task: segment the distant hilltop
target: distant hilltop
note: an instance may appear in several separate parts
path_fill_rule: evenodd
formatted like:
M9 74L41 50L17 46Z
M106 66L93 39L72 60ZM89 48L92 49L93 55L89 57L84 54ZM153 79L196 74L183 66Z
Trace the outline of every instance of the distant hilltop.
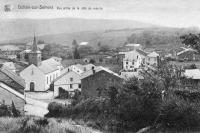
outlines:
M66 18L59 18L57 19L16 19L0 20L1 22L0 27L1 31L0 33L1 39L0 37L0 42L9 42L10 40L14 40L22 38L33 36L34 31L37 35L41 36L52 34L71 33L85 31L102 31L111 29L113 30L129 28L143 28L152 27L155 25L140 22L131 20L112 20L98 19L100 20L92 19L86 19Z

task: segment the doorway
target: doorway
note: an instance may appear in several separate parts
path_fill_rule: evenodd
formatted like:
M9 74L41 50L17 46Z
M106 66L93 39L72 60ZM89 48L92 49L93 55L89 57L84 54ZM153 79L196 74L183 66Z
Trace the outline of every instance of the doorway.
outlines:
M34 90L35 86L34 82L30 82L30 90L32 93L35 89Z

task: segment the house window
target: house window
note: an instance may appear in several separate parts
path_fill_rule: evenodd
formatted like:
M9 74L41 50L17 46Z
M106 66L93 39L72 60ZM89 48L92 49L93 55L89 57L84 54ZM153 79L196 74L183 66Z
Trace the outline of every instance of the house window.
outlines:
M74 88L73 87L72 83L71 85L70 83L70 89Z
M70 78L71 83L73 80L73 78Z
M128 62L125 63L128 64Z
M81 88L81 84L80 83L78 87Z

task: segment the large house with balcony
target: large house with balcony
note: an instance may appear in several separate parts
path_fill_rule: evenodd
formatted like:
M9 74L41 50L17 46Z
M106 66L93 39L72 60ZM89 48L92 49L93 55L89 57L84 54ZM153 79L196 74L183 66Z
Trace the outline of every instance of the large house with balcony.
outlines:
M121 52L120 54L124 54L125 56L125 58L123 60L123 69L126 70L134 70L138 69L141 65L145 63L145 59L147 55L148 54L144 51L140 49L135 49L135 50L127 52L123 52L123 53Z

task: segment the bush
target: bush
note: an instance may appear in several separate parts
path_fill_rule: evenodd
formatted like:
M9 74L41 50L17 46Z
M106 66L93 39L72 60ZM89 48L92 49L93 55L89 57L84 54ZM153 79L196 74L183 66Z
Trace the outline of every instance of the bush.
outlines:
M199 98L198 94L191 94L187 92L182 91L178 91L170 90L171 86L164 91L163 88L165 88L160 80L148 78L144 80L131 79L126 82L121 88L113 87L108 88L106 97L92 97L85 99L80 99L80 96L74 98L75 104L65 106L57 103L51 103L48 108L49 112L47 116L56 117L62 117L81 120L96 128L107 129L117 131L115 130L123 129L136 131L142 128L147 127L157 127L157 125L162 125L160 127L180 130L181 129L198 129L200 126L200 117L199 113L200 109ZM165 92L165 94L162 93Z
M10 109L7 105L3 104L1 105L0 106L0 117L3 116L11 116L12 114L11 110Z
M64 106L61 104L54 102L50 103L48 107L49 113L45 116L50 117L54 116L55 117L59 117L62 113L63 108L64 110Z
M196 130L194 129L199 129L200 123L200 114L199 116L200 105L198 102L192 103L189 101L187 101L178 97L175 95L174 95L169 98L165 99L162 106L162 115L161 119L162 123L164 126L169 128L181 130L184 129L190 129Z

